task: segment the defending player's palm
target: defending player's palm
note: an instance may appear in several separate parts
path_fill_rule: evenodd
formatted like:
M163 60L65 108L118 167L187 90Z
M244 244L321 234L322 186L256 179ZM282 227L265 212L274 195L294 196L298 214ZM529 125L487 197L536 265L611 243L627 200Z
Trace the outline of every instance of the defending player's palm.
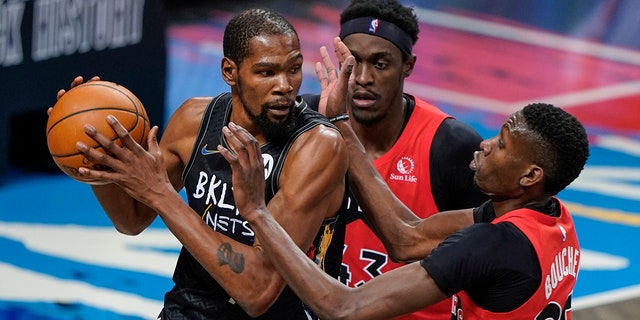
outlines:
M259 144L257 140L248 131L232 122L230 122L228 126L223 128L223 132L228 143L232 150L218 146L221 155L230 163L232 170L233 193L236 205L240 213L245 219L250 220L247 215L254 213L258 210L266 210L265 197L265 169Z
M315 66L316 72L321 88L318 111L328 117L332 117L346 112L346 96L349 83L352 81L351 74L355 59L351 54L349 50L339 37L335 37L334 43L335 52L341 67L339 73L336 69L325 46L321 47L320 52L322 58L322 62L317 62Z

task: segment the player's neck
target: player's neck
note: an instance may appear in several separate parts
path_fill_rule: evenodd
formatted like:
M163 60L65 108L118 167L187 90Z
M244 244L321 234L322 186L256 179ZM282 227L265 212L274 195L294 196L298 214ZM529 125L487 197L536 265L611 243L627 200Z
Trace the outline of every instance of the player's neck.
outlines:
M242 127L255 137L261 146L266 143L266 138L262 131L256 126L250 116L246 111L242 105L233 104L232 109L229 120L239 126Z
M511 211L523 208L538 207L542 207L547 205L551 199L551 197L547 195L541 195L537 197L528 197L506 198L500 199L496 197L492 196L492 201L495 212L497 218Z

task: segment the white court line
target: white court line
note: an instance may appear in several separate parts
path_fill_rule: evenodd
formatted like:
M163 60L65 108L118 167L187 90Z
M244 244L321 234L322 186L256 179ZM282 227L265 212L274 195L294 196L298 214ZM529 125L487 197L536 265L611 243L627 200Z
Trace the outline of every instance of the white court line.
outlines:
M181 245L177 240L167 229L159 228L149 228L136 237L121 235L111 226L98 227L94 226L41 224L31 223L16 223L0 221L0 236L23 243L30 251L66 259L73 261L106 267L147 273L170 278L172 274ZM82 243L78 244L79 238Z
M504 115L508 115L520 109L527 104L535 102L541 102L550 103L565 109L582 105L589 103L594 103L628 96L640 93L640 81L635 81L590 89L563 94L541 97L525 100L509 102L489 98L477 95L469 94L431 86L419 84L420 83L405 81L405 91L410 92L425 99L439 101Z
M579 91L563 94L555 95L544 97L538 97L537 101L542 101L551 103L566 108L592 103L600 102L633 95L638 95L640 92L640 80L636 81L633 81ZM515 102L516 106L522 106L535 101L525 100L523 101Z
M612 271L628 268L630 263L626 257L612 255L604 252L599 252L583 248L581 253L580 270L601 271L605 270ZM639 286L617 289L600 293L573 299L572 306L573 310L587 309L589 308L625 300L640 296L640 284ZM578 275L578 282L580 279Z
M420 21L430 24L477 34L480 34L511 41L518 42L564 51L572 52L618 62L626 63L640 66L640 52L634 50L617 47L600 43L582 40L560 35L519 27L468 17L416 7L415 6L414 11Z
M640 141L625 137L621 136L613 135L598 135L595 142L596 146L619 152L625 153L633 156L640 157Z
M590 308L619 302L624 301L631 299L640 297L640 285L632 286L618 289L582 297L573 300L572 305L573 310L577 310L586 309Z
M404 86L405 92L407 92L428 100L444 102L499 114L510 114L521 107L517 105L503 101L472 94L465 93L421 84L406 80Z
M106 288L97 287L81 281L57 278L48 274L41 273L17 267L0 261L0 273L2 277L2 284L0 288L0 300L11 301L57 303L78 303L100 309L109 310L120 314L136 316L146 319L154 319L163 307L162 301L150 299L134 294Z

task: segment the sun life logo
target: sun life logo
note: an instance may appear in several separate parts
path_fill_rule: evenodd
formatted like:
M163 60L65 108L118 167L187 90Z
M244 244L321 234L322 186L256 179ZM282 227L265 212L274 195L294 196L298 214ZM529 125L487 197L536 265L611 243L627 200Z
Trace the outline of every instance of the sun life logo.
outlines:
M396 164L396 169L398 173L390 173L389 178L390 180L406 182L413 183L417 183L418 181L417 177L413 174L415 166L413 159L407 156L404 156L398 160Z
M413 172L414 168L414 162L411 158L404 156L397 162L396 167L399 173L404 174L410 174Z

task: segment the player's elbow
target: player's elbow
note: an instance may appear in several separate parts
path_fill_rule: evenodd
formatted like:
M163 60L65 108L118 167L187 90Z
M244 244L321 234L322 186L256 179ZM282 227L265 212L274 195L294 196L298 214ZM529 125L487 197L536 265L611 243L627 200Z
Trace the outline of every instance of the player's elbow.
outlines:
M134 213L136 214L124 215L123 217L117 216L109 216L115 229L120 233L126 235L134 236L138 235L144 231L152 223L156 216L142 213Z
M396 263L408 261L412 260L415 258L408 252L409 251L402 248L390 248L392 249L388 249L389 258L394 262Z
M266 313L277 299L282 291L282 288L277 288L273 286L269 286L268 288L253 287L244 294L236 296L235 300L242 308L246 313L252 317L258 317Z
M118 224L114 224L114 229L115 227L116 231L122 234L130 236L134 236L138 235L143 231L145 230L145 227L137 226L130 226Z
M273 298L263 297L265 298L258 298L254 300L244 301L241 304L241 306L248 315L252 317L258 317L266 313L273 304L277 298L277 296Z
M354 319L353 313L350 308L328 308L326 309L321 309L316 312L319 319L328 319L341 320Z
M270 304L252 302L252 303L245 304L241 304L241 306L246 313L251 317L255 318L260 316L264 314L268 310L272 303Z
M437 246L437 242L429 241L418 244L398 245L390 246L386 246L389 256L392 261L396 263L403 262L411 262L423 259L430 254L433 249Z
M332 319L341 320L358 318L357 313L358 315L357 309L360 303L356 301L351 301L348 292L352 289L346 287L334 292L329 296L319 299L313 301L309 301L311 309L315 312L319 319Z
M387 249L388 256L391 261L395 263L402 262L404 257L402 253L392 249Z

